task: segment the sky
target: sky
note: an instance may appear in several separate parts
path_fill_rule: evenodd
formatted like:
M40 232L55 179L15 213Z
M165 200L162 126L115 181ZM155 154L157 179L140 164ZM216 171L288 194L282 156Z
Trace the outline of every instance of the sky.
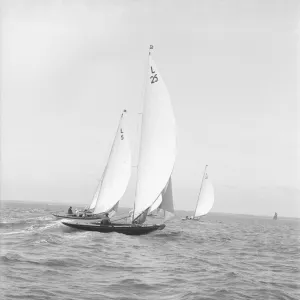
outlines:
M279 216L300 217L300 147L299 101L297 96L299 63L299 0L254 0L250 1L228 0L159 0L144 1L122 0L99 1L57 0L50 1L40 0L3 0L1 6L1 199L64 203L72 205L90 203L106 163L122 109L128 110L127 126L135 165L137 161L140 121L143 100L144 84L149 44L154 44L153 57L170 93L176 119L178 152L172 177L175 209L194 210L204 168L208 163L208 172L215 189L215 202L212 212L272 215L276 210ZM131 181L120 206L133 207L137 168L133 167Z

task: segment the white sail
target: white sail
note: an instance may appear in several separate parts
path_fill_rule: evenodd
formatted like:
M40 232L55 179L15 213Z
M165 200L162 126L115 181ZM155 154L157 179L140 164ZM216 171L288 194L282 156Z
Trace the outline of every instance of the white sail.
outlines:
M94 195L93 200L90 206L89 207L90 210L93 210L95 207L100 193L102 182L102 178L98 185L96 191Z
M144 223L147 217L149 210L149 208L147 209L141 214L136 218L134 219L134 223L139 224L140 224Z
M151 206L149 209L149 210L148 214L152 213L154 211L158 208L162 201L162 195L160 195Z
M151 206L161 193L168 181L171 175L175 161L176 151L176 132L175 119L168 91L150 54L149 57L149 62L146 92L144 103L141 136L138 167L138 173L134 214L134 219L138 218L141 214Z
M199 196L194 216L199 217L205 215L210 211L213 206L214 202L214 191L212 183L209 181L207 172L205 167L205 171Z
M109 214L109 218L113 217L116 213L118 209L119 201L118 201L110 211Z
M125 133L124 125L123 123L125 114L123 112L111 151L103 176L101 188L97 202L94 210L94 214L98 214L104 212L108 212L114 208L114 207L121 198L125 192L130 179L131 173L131 155L129 143L127 135Z

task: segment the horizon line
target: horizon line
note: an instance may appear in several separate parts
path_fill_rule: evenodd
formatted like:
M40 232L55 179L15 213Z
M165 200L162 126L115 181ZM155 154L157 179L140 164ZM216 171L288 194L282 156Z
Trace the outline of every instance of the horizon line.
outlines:
M5 202L26 203L35 203L47 205L69 205L71 204L56 202L45 202L45 203L33 200L30 201L26 200L0 200L0 204L1 202ZM266 217L270 218L274 215L263 215L255 214L239 213L235 213L216 211L212 211L208 213L211 214L218 214L237 215L253 216L262 217ZM296 219L300 219L300 216L296 217L295 217L280 215L280 218ZM179 212L181 211L184 212L192 212L193 214L193 210L175 209L173 210ZM128 209L132 209L131 207L123 206L119 206L119 208ZM86 205L87 204L78 203L76 205L85 207Z

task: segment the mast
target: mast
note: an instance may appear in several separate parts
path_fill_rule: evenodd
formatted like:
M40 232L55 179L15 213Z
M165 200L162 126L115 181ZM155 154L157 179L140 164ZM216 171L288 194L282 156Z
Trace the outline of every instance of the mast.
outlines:
M196 212L199 201L202 188L205 175L206 175L206 170L208 166L207 164L205 167L205 168L201 183L200 190L199 192L197 201L194 213L194 218L196 213Z
M149 48L148 58L147 63L146 70L144 78L144 83L143 94L142 98L144 99L143 104L145 100L145 98L146 85L148 72L149 61L149 57L151 54L151 50L154 48L153 45L150 45ZM136 199L138 180L138 171L140 151L138 151L138 152L137 159L137 167L136 165L137 171L137 176L135 192L135 199ZM135 200L134 202L134 206L132 216L132 222L134 221L135 217L134 218L135 208ZM143 122L143 109L142 107L141 119L141 124L140 128L142 128ZM140 133L140 139L139 139L141 142L142 134L142 129ZM140 144L142 143L139 143L139 145L138 150L141 149L140 148Z

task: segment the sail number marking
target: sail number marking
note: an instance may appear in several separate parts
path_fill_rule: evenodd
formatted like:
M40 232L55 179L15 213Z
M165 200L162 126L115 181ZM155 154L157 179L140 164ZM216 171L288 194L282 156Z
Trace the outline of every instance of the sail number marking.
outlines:
M156 72L154 71L152 65L151 67L151 74L152 74L154 75L150 76L151 84L155 83L159 80L158 79Z
M121 140L125 139L124 138L123 132L121 127L120 131L121 135Z

